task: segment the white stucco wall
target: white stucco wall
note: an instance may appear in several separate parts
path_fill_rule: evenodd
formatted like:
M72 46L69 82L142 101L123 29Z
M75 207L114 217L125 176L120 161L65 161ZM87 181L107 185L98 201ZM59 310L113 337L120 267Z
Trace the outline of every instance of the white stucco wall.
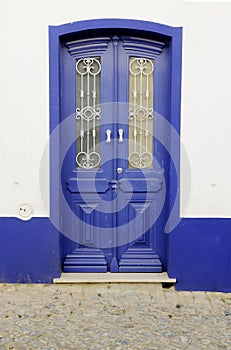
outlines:
M84 19L113 17L118 18L130 18L148 20L174 26L183 26L183 70L182 93L182 141L187 151L191 167L192 184L190 201L186 211L181 207L182 216L190 217L231 217L230 199L231 195L231 168L230 161L231 139L230 135L231 125L231 91L230 87L231 77L231 47L230 43L231 29L231 3L185 1L181 0L148 0L140 2L118 0L114 3L104 0L81 2L75 0L38 2L23 0L2 3L0 15L1 42L0 49L0 116L1 120L0 139L0 216L17 216L19 206L23 203L29 203L33 208L34 216L46 216L40 196L39 179L40 160L48 138L49 111L48 106L48 25L56 25ZM187 183L188 171L182 162L181 169L181 194L184 198L185 188ZM49 197L48 186L45 194ZM48 168L46 180L48 184Z

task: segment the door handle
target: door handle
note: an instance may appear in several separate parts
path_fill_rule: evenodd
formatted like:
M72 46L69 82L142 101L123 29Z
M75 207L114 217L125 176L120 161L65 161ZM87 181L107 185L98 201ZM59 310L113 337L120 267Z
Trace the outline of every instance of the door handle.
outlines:
M123 141L123 130L121 127L118 131L119 135L119 143L122 143Z
M106 131L106 142L109 143L111 142L111 130L109 129L107 130Z

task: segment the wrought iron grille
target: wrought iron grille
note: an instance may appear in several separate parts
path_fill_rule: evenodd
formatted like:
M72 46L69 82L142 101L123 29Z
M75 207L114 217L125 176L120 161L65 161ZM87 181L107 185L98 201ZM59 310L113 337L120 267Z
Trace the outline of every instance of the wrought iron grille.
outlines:
M149 59L130 57L129 74L130 75L129 102L130 109L129 110L129 168L151 168L153 161L153 117L153 74L154 68L153 61Z
M76 121L77 143L76 142L77 151L76 160L77 166L85 169L96 168L100 166L100 113L101 113L100 106L100 75L101 69L100 58L92 58L91 57L79 59L76 63Z

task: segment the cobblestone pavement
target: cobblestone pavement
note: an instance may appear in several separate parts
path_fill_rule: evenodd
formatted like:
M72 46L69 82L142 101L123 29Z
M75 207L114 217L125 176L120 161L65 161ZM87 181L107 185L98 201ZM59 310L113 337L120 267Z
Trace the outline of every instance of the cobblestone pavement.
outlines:
M11 349L19 350L26 349L44 349L116 350L129 349L133 350L176 349L209 349L231 349L231 294L194 292L177 292L173 289L166 290L147 284L104 284L64 285L18 285L0 284L0 350Z

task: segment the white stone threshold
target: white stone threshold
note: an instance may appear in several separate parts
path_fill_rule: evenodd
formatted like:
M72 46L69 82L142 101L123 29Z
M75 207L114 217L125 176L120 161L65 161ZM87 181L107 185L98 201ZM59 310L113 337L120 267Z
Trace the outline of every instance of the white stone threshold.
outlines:
M112 273L108 272L106 273L62 273L60 278L54 278L53 281L54 284L66 284L101 283L144 283L165 284L176 284L176 278L170 278L166 272L160 273Z

